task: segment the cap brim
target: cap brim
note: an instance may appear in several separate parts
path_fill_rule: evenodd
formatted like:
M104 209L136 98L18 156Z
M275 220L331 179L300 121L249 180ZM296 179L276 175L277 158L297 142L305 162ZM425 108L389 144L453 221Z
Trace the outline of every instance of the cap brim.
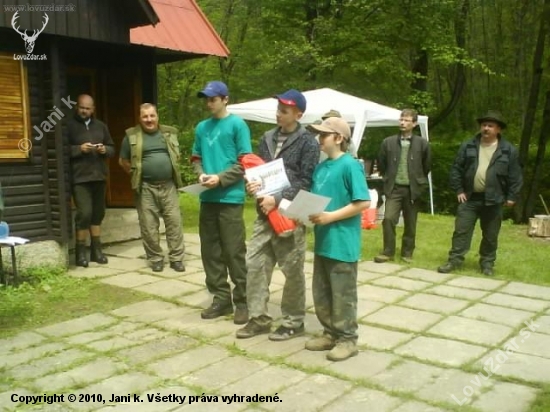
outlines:
M316 132L323 133L337 133L337 132L327 127L320 125L316 125L312 124L308 126L308 129Z
M506 127L506 123L496 119L492 118L483 117L477 119L478 124L480 124L485 121L495 122L496 123L503 129L507 128Z
M210 97L214 97L218 95L216 94L210 93L205 91L201 91L197 93L197 97L201 98Z

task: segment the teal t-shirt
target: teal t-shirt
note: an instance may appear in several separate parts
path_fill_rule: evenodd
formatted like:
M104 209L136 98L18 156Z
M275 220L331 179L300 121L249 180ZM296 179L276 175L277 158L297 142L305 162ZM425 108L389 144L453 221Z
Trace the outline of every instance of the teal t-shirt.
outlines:
M325 211L337 210L355 201L365 201L370 200L364 170L360 163L350 155L346 153L336 159L327 159L317 165L313 175L312 192L321 195L332 198ZM360 256L361 248L361 214L326 225L318 225L314 226L315 240L314 254L344 262L357 262Z
M199 156L202 160L202 166L205 174L218 174L228 169L238 161L239 156L252 152L249 128L245 121L236 115L231 114L221 119L209 118L199 123L195 130L195 139L192 152L193 156ZM201 193L200 198L202 202L244 204L245 192L244 179L234 184L226 187L219 186Z

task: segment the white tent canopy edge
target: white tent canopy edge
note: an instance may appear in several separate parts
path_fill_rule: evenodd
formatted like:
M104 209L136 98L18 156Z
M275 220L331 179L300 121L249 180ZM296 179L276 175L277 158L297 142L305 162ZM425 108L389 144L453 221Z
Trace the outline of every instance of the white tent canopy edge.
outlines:
M374 102L328 88L323 88L303 92L307 102L307 108L300 122L304 124L310 124L321 119L322 115L333 109L339 111L344 119L353 127L352 142L353 155L356 155L366 128L375 127L398 126L401 110L379 104ZM228 111L250 121L274 124L276 123L276 111L277 107L276 100L271 97L242 103L228 105ZM428 129L428 116L418 115L418 123L422 137L429 140ZM431 213L434 214L432 181L430 173L429 178L429 185Z

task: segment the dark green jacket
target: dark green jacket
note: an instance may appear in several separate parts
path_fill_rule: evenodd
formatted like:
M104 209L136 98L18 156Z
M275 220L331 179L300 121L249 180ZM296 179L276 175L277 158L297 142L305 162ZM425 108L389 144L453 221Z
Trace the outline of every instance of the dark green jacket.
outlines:
M420 136L412 135L411 140L407 161L408 161L408 173L411 196L413 201L419 198L423 192L428 186L428 175L431 169L431 150L428 141ZM398 134L384 139L379 152L378 163L379 170L383 177L384 187L384 193L387 198L392 193L394 186L401 155L401 136Z
M496 204L501 204L508 200L515 202L517 201L523 182L522 169L519 160L517 149L509 142L499 135L497 148L489 164L486 175L485 192L485 201L487 205ZM478 165L480 140L481 136L478 134L473 138L463 143L460 147L450 172L450 185L457 195L464 192L469 199L473 192L474 180Z

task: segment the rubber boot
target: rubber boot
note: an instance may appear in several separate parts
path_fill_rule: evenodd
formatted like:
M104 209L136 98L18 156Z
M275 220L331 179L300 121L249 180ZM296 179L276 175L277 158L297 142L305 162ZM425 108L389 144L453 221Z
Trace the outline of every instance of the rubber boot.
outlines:
M95 262L101 264L105 264L109 263L107 258L103 253L101 247L101 242L99 237L91 237L91 246L90 261Z
M77 242L75 246L75 256L76 266L88 267L88 262L86 254L86 247L85 242Z

